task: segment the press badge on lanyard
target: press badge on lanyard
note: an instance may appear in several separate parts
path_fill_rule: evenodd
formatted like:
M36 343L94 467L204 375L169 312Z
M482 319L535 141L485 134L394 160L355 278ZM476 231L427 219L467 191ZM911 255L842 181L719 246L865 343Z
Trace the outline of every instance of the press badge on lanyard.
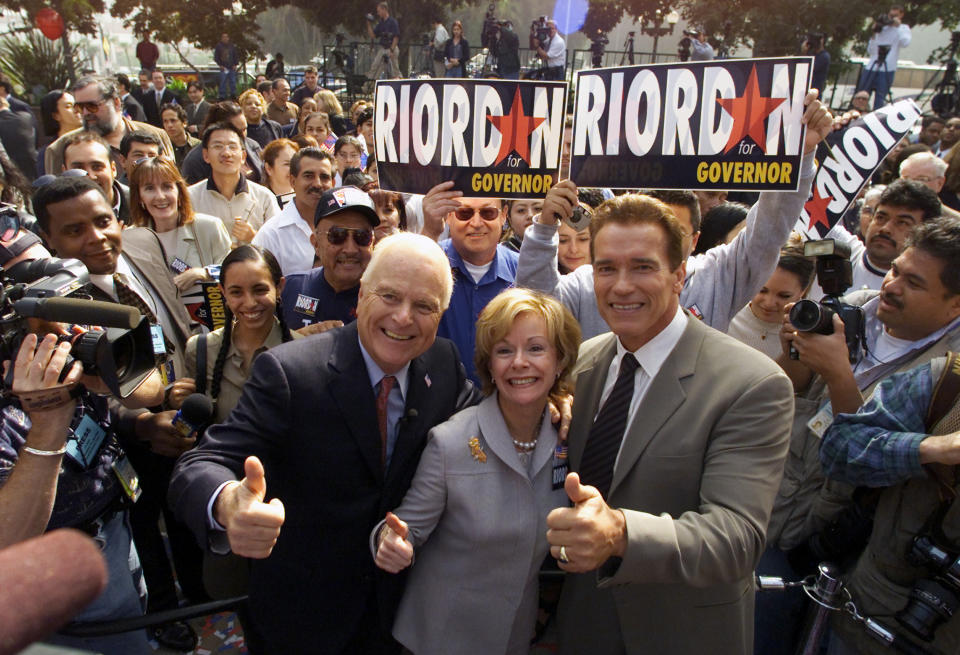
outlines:
M552 473L552 490L563 489L568 472L568 448L565 442L556 446L553 458Z
M84 469L89 468L93 463L106 435L105 430L94 420L85 413L77 426L73 431L73 436L66 442L66 454Z

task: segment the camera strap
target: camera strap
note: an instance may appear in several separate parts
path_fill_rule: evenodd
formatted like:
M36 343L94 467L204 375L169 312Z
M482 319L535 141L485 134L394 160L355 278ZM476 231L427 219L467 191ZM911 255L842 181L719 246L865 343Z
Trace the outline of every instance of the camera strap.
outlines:
M4 267L9 261L18 256L34 245L41 243L40 238L35 234L26 230L22 230L20 238L12 243L0 244L0 267Z
M198 337L196 359L195 392L206 395L207 377L207 333L201 333Z
M946 363L940 377L935 383L925 422L928 435L943 435L956 431L960 422L960 360L960 354L950 351L946 357ZM936 464L925 467L938 482L941 501L952 500L957 496L958 467Z

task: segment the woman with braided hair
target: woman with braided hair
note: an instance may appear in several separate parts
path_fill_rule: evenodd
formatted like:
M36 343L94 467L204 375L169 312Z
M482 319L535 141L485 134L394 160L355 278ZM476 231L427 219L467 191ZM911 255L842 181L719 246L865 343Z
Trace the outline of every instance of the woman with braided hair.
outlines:
M292 335L284 321L280 295L284 282L279 265L270 251L251 245L244 245L230 252L222 261L219 281L226 307L225 326L204 336L195 335L187 342L185 359L187 376L176 381L170 393L170 404L175 410L191 392L205 393L215 402L214 423L224 422L240 397L243 385L250 373L254 359L263 351L300 335ZM201 341L205 341L206 358L197 352ZM198 378L198 368L205 363L206 372Z

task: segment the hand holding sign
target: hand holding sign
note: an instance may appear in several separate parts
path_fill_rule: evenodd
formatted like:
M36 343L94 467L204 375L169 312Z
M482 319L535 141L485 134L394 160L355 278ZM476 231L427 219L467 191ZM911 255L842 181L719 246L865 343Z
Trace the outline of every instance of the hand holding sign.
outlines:
M811 89L804 98L805 109L802 121L807 127L803 151L805 155L815 151L817 146L834 128L834 121L833 117L825 105L817 99L818 93L817 89Z
M574 507L553 509L547 516L547 538L551 546L551 555L559 560L561 545L568 562L558 564L564 570L574 572L585 572L597 569L612 556L623 556L626 549L626 520L622 512L609 507L595 487L581 484L578 473L569 473L565 481L565 489Z
M548 225L554 225L563 220L569 220L578 204L577 187L571 180L562 180L552 187L548 192L544 202L538 222Z

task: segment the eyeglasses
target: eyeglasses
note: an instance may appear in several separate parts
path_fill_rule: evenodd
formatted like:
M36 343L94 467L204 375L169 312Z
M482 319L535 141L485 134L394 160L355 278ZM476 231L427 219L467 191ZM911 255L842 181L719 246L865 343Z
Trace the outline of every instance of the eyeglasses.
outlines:
M489 222L500 218L500 210L495 207L486 206L479 209L479 210L472 207L460 207L453 212L457 219L464 222L471 220L475 213L479 213L481 219Z
M345 243L348 235L352 236L354 243L359 247L367 247L372 243L374 235L373 230L368 228L355 228L333 227L326 231L325 236L327 240L331 245L338 246Z
M903 178L905 179L913 181L924 184L930 183L939 178L932 177L928 176L920 175L921 176L916 176L908 178Z
M143 163L152 160L156 162L162 161L165 158L161 155L157 155L150 157L150 156L138 158L138 159L134 161L134 167L138 166Z
M237 143L212 143L208 146L208 150L210 150L214 152L218 152L226 150L228 152L236 153L241 151L241 145Z
M91 113L95 113L108 101L105 99L101 99L97 101L76 101L74 104L74 111L78 113L90 112Z

